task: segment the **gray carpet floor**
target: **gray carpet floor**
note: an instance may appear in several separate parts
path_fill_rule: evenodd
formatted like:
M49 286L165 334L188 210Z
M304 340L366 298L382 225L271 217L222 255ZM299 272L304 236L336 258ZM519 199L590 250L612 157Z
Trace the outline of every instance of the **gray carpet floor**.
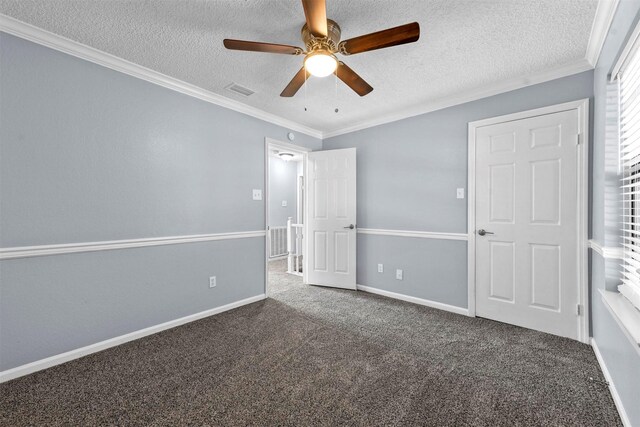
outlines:
M337 425L514 426L621 426L606 384L590 347L573 341L488 320L470 318L365 293L304 286L299 278L285 273L283 261L271 263L270 285L272 293L269 299L151 336L0 385L0 424L4 426L39 425L147 425L276 426Z

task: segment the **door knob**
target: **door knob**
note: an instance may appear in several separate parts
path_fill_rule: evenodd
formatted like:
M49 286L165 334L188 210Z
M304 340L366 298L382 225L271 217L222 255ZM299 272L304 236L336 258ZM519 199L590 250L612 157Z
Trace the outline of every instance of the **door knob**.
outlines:
M350 225L342 228L347 229L354 229L355 227L355 225L354 224L350 224Z
M478 235L483 236L487 234L495 234L492 232L490 232L483 229L478 230Z

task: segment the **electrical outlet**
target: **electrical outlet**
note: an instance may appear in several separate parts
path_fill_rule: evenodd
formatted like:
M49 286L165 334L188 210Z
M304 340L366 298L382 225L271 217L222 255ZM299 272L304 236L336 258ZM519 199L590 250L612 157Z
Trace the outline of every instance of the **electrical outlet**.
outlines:
M457 198L460 199L464 199L464 192L465 194L464 188L457 188Z
M383 273L384 270L383 265L384 264L379 264L378 263L377 268L378 273Z
M216 287L217 285L217 283L216 276L211 276L209 279L209 287L212 288Z
M253 189L253 194L252 192L253 199L258 201L262 200L262 190L260 189Z
M286 200L283 200L282 203L282 207L287 207L288 204Z
M396 279L399 280L403 280L403 270L399 269L397 269L396 272Z

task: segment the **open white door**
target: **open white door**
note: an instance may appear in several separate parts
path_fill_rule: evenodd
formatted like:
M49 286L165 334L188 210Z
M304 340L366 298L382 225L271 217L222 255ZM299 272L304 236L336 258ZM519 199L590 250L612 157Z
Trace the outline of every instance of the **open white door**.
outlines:
M305 264L307 271L307 283L356 290L356 148L311 152L307 155L307 177L306 182L307 214L305 243Z

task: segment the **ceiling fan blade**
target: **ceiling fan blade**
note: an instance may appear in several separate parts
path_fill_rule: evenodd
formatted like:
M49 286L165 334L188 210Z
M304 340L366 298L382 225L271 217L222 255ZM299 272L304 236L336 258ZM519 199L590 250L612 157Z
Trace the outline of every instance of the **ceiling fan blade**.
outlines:
M373 91L373 87L372 87L356 73L345 64L343 62L339 62L336 72L337 77L353 90L360 96L364 96Z
M302 0L307 25L312 35L316 37L326 37L328 33L327 27L326 6L325 0Z
M417 41L420 35L420 28L418 22L412 23L368 34L353 38L348 40L342 41L339 45L340 52L347 55L360 53L378 49L385 48Z
M224 46L228 49L236 50L260 52L283 54L296 55L303 53L303 49L293 46L278 44L257 42L231 39L224 39L223 42Z
M293 97L302 86L305 82L307 80L308 76L304 67L302 67L293 78L290 82L285 88L280 95L282 97Z

